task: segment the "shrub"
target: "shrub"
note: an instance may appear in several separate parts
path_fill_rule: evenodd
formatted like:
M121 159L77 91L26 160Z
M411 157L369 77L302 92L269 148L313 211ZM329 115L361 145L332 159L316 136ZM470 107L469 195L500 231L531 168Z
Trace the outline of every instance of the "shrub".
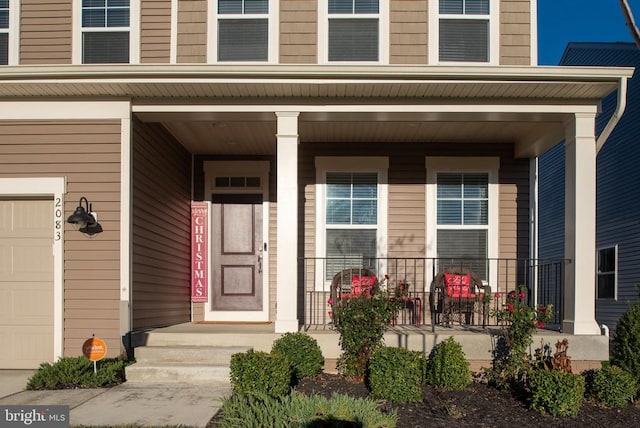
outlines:
M388 399L394 402L421 402L423 398L422 388L424 368L426 361L422 353L394 347L381 347L372 354L369 364L369 371L368 382L372 396L376 398Z
M339 427L358 426L374 428L388 428L396 426L397 420L397 412L384 413L379 410L375 401L368 399L355 399L345 395L335 394L330 398L317 395L308 396L295 392L291 395L278 398L266 396L259 396L235 395L223 400L221 416L217 425L221 428L257 428L270 427L274 428L297 427Z
M230 375L233 392L239 394L262 394L275 397L287 394L289 393L292 379L292 368L287 359L277 354L271 354L263 352L257 352L250 350L243 353L237 353L232 355L230 365Z
M631 401L635 398L638 388L635 378L629 373L620 367L610 365L592 373L587 373L585 378L587 387L586 392L587 397L598 404L614 408L623 408Z
M460 390L464 389L470 385L471 381L471 372L461 345L451 336L444 341L437 345L432 351L427 362L425 379L427 384L447 389Z
M113 358L105 358L96 362L97 371L95 374L93 362L83 357L65 357L52 364L46 363L41 364L39 368L27 382L27 389L37 390L50 389L61 389L94 388L111 386L125 382L125 374L124 369L127 364L124 360Z
M397 311L398 302L387 298L380 292L374 292L372 296L363 294L356 297L338 300L334 305L335 317L340 321L333 326L340 334L340 344L342 352L338 360L338 369L347 377L364 378L369 358L374 351L382 346L382 341L385 330L390 324Z
M542 413L547 412L553 416L576 417L584 399L585 389L585 379L580 375L557 370L551 370L537 369L531 371L527 379L528 386L530 394L530 407Z
M316 375L322 371L324 363L324 359L320 347L315 339L304 333L286 333L274 342L271 352L281 355L287 359L291 365L296 380Z
M629 307L619 320L617 324L614 336L611 346L611 364L621 367L633 375L636 379L640 379L640 301Z

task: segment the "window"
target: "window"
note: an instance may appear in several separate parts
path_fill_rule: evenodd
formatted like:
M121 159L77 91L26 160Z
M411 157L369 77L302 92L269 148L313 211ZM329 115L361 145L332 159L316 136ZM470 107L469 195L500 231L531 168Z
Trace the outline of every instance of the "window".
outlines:
M82 64L115 63L129 63L130 59L130 0L82 0Z
M318 158L316 164L318 177L317 194L318 201L317 212L317 256L327 258L322 281L329 282L336 273L345 268L364 267L375 271L380 265L378 260L386 251L386 180L387 158Z
M7 65L9 62L9 23L10 19L9 14L9 0L0 0L0 65Z
M328 15L327 24L327 58L329 62L379 61L381 56L380 50L381 42L381 13L379 0L327 0L326 10Z
M597 299L617 299L617 246L616 246L599 249L597 253Z
M497 257L497 172L499 160L495 158L427 158L427 165L427 257L436 259L437 269L443 268L447 265L468 267L486 281L491 282L493 274L489 259Z
M268 61L269 57L269 0L217 0L217 62Z
M454 62L487 63L492 62L492 39L498 39L497 35L492 36L497 30L493 28L497 23L497 18L491 18L497 15L497 0L438 0L437 5L437 19L432 20L438 28L430 27L430 33L433 37L430 42L430 46L437 46L437 58L439 62ZM431 54L435 53L432 49Z

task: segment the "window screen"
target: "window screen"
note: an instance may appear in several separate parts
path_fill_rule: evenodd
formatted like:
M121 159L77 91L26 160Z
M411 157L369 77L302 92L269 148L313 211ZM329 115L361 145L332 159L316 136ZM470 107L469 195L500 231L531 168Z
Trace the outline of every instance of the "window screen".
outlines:
M220 19L218 26L218 61L268 61L268 19Z
M129 43L130 37L128 29L130 25L130 7L129 0L82 0L82 25L83 29L82 42L82 62L86 64L111 63L129 63L130 47Z
M329 0L328 5L329 20L328 25L328 61L378 61L380 40L379 27L380 21L378 0Z
M129 32L85 32L83 35L83 58L82 62L85 64L115 63L129 63Z
M489 46L490 26L490 7L489 0L439 0L439 12L441 16L439 20L439 60L454 62L488 62L490 58Z

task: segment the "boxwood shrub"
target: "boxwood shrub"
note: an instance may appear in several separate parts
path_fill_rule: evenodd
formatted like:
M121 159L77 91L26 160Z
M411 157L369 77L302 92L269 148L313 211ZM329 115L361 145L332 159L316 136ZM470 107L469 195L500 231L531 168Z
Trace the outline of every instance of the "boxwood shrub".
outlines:
M298 380L316 375L322 371L324 363L324 358L320 348L316 340L307 334L300 332L295 333L286 333L275 341L274 341L271 352L282 356L288 360L292 367L295 379Z
M468 387L472 381L472 374L461 345L451 336L444 341L437 345L432 351L427 362L425 379L426 383L439 387L454 390L462 390Z
M626 407L628 403L634 399L638 391L638 386L636 381L630 373L620 367L609 365L586 375L586 397L598 404L613 408L622 408Z
M250 350L246 352L233 354L231 358L230 367L230 378L234 393L239 394L261 394L276 397L288 394L292 383L292 368L288 360L278 354L272 354L259 351Z
M530 393L530 407L542 413L547 412L553 416L576 417L581 406L584 400L585 390L585 378L579 374L569 373L557 370L538 369L531 371L527 380Z
M426 360L423 353L395 347L385 347L377 349L372 355L369 364L368 382L371 394L375 398L389 399L394 402L420 402L424 399L422 389Z

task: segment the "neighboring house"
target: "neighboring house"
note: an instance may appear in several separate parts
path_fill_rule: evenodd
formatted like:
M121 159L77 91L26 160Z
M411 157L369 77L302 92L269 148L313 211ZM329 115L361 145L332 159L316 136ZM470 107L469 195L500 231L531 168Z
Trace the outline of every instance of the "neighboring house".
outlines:
M276 332L296 331L321 313L310 306L313 301L326 301L327 282L343 266L366 264L395 282L409 278L418 292L427 291L433 275L450 260L465 260L495 291L505 293L527 278L515 271L532 259L536 158L566 136L569 171L579 178L569 182L565 203L573 208L564 223L570 232L562 258L569 260L564 271L562 329L570 335L600 334L594 315L595 189L595 125L600 100L626 84L632 68L537 67L536 1L516 0L365 0L89 0L8 0L0 4L0 118L0 338L0 368L35 367L42 361L79 353L84 340L94 334L106 341L110 357L121 353L122 338L134 331L193 321L272 322ZM79 204L96 213L103 232L90 236L65 223Z
M635 77L629 80L626 109L619 122L597 155L596 262L594 273L596 280L595 307L597 321L614 330L619 318L627 309L630 302L638 301L640 280L640 221L637 214L640 210L640 170L634 166L640 161L640 146L635 142L640 136L640 84ZM565 153L563 144L559 144L539 158L539 258L562 256L565 239L564 220ZM560 66L618 66L637 67L640 63L640 51L634 43L569 43L560 62ZM616 94L611 94L602 101L602 112L596 121L596 134L600 135L614 112L617 104Z

